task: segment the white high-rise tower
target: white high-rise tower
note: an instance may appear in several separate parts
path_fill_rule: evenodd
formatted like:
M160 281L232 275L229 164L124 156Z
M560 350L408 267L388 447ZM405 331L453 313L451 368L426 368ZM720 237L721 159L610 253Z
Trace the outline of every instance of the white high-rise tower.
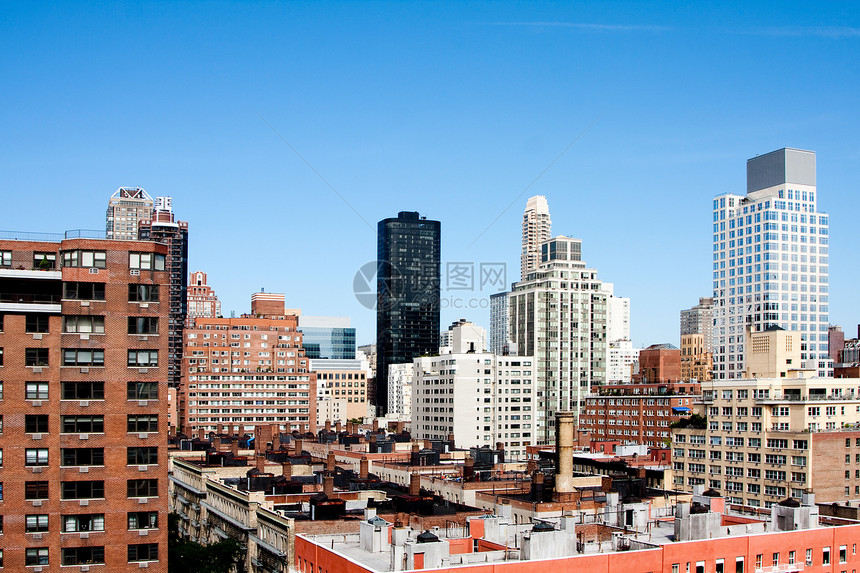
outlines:
M526 208L523 216L522 233L521 280L525 280L528 273L538 268L541 260L541 245L551 238L551 223L546 196L538 195L528 199Z
M800 367L816 370L819 376L833 376L832 363L828 355L829 294L828 215L817 210L815 152L785 148L747 160L747 192L746 196L727 194L718 196L713 203L713 279L714 299L713 350L715 379L742 378L745 366L745 328L749 326L752 332L759 332L773 326L799 332L803 343Z

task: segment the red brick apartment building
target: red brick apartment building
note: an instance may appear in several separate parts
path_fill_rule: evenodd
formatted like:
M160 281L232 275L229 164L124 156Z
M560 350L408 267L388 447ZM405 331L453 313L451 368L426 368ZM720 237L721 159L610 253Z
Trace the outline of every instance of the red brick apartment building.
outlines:
M165 245L152 242L58 237L53 241L0 240L0 514L0 563L6 571L138 571L142 566L151 571L167 572L167 456L166 451L167 325Z
M587 433L591 440L618 440L624 443L638 443L654 447L662 445L670 436L672 423L690 415L693 403L701 400L701 385L697 383L681 382L668 382L652 384L625 384L597 387L597 394L586 398L586 405L579 422L580 434Z
M302 334L298 329L298 311L285 310L283 294L255 293L252 297L250 313L237 318L196 318L194 326L186 329L186 346L184 354L184 374L179 407L182 432L189 435L198 433L199 429L215 431L219 425L239 424L241 430L253 433L255 426L276 425L282 430L316 431L316 374L309 371L309 363L302 345Z

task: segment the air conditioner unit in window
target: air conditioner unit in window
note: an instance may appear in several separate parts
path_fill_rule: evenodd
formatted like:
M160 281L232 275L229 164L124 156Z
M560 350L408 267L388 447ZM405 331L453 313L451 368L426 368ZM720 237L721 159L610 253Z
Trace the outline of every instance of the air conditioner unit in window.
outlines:
M130 275L133 276L140 276L140 270L136 269L131 269L130 271Z
M97 268L89 268L89 274L97 274L99 273L99 269Z

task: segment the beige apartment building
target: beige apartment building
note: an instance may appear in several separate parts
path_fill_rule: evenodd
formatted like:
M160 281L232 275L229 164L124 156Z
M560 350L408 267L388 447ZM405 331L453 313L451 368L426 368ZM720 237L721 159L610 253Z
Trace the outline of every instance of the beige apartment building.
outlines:
M677 488L701 485L719 491L730 503L768 507L789 497L800 498L804 491L813 491L818 502L860 501L860 379L813 377L814 372L790 368L799 362L801 343L798 333L774 329L751 335L746 370L759 376L740 380L716 380L702 384L702 400L696 410L707 418L705 428L675 428L672 433L674 481Z

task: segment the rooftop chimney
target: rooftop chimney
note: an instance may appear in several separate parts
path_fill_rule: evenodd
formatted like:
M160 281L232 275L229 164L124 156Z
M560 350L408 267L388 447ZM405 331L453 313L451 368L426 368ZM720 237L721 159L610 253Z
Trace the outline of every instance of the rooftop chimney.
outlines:
M379 424L378 419L374 418L372 426L372 430L374 434L378 432L379 430Z
M369 476L369 461L367 457L363 456L360 460L359 471L359 479L367 480Z
M334 495L334 476L328 475L323 477L323 491L327 497L332 498Z
M199 427L198 430L198 437L201 441L206 439L206 431L204 427Z
M282 463L282 474L287 480L291 480L292 476L292 466L291 461L287 460Z
M470 482L474 480L474 464L475 460L470 455L465 458L463 472L463 482Z
M231 443L231 452L232 452L234 456L238 456L239 452L239 442L238 438L234 438Z
M328 433L331 431L331 420L329 419L328 418L325 422L325 432Z
M420 474L416 472L410 474L409 494L413 496L420 496Z
M261 473L265 472L266 459L266 455L259 455L259 453L256 457L256 466L257 470Z
M296 438L295 441L295 452L298 456L302 455L302 446L303 446L301 438Z
M399 420L396 424L395 429L397 434L402 434L404 431L404 422L400 421Z
M220 435L223 433L223 425L222 423L218 423L217 426L217 434Z
M572 411L556 412L556 443L557 469L554 495L563 501L567 494L574 493L573 480L573 463L574 429L575 416Z
M335 472L335 466L336 462L335 455L333 451L329 451L327 456L326 467L326 471L331 472Z
M336 428L336 431L339 435L342 431L342 422L339 420L337 420L335 428Z

